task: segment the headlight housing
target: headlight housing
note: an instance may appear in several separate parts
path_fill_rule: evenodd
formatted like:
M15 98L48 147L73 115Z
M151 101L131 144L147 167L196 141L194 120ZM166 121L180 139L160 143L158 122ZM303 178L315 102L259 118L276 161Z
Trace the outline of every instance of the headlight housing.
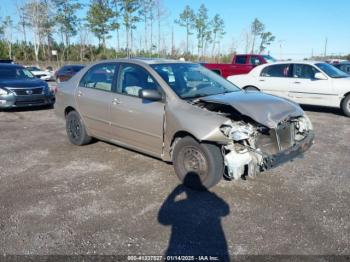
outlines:
M250 138L253 133L254 135L254 128L249 124L247 124L240 122L236 123L232 123L232 125L224 125L220 127L221 132L226 136L235 141L240 141L245 140Z
M5 88L1 88L0 86L0 96L3 95L7 95L9 93Z
M302 133L306 131L313 130L313 126L309 118L305 113L303 116L298 119L298 128L299 132L301 132Z

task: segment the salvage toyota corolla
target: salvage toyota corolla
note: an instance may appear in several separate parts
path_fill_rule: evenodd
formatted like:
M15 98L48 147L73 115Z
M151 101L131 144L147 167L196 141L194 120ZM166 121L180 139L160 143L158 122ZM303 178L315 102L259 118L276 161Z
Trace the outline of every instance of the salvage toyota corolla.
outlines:
M244 176L251 176L289 161L303 154L312 145L314 137L312 124L301 108L293 102L282 98L257 92L243 91L236 86L198 64L168 60L125 59L99 62L86 67L69 81L60 84L56 99L56 112L66 120L66 128L69 141L77 146L89 143L92 137L107 141L142 152L173 163L177 175L183 183L187 174L197 174L203 186L209 188L217 184L223 176L229 179L238 179ZM193 187L198 185L186 184Z

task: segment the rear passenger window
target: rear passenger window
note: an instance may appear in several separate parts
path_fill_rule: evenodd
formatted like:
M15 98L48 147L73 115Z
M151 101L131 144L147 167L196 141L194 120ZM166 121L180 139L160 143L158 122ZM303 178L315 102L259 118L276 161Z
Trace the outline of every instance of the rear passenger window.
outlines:
M97 89L107 91L112 91L112 86L116 65L117 64L100 64L91 68L84 76L80 82L80 86L83 87Z
M235 63L238 64L246 64L247 60L247 56L236 56Z
M280 64L278 65L273 65L265 67L262 71L261 74L262 77L289 77L290 75L289 68L290 68L289 64Z

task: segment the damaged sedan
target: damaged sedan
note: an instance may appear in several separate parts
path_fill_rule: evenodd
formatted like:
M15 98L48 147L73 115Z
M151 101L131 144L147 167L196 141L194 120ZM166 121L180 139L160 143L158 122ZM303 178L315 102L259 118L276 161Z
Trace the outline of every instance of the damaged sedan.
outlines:
M70 80L59 85L55 106L57 114L65 118L67 135L71 143L77 145L85 145L95 138L126 147L173 163L175 171L180 180L190 187L197 188L200 187L184 177L189 174L196 174L200 178L201 186L208 188L213 187L224 177L230 180L248 176L253 176L260 172L273 168L301 156L312 145L314 138L313 128L309 119L300 107L292 101L263 93L243 91L223 78L198 64L174 60L121 59L99 62L86 67Z

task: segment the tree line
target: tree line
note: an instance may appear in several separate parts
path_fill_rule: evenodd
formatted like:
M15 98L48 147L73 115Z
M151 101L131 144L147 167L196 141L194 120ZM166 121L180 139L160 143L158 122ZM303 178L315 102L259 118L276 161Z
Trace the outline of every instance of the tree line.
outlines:
M90 0L88 6L84 6L77 0L23 0L20 4L16 4L17 16L16 23L9 15L0 19L0 57L26 61L58 60L63 61L89 61L108 58L138 56L179 58L184 57L190 60L204 61L209 59L216 61L218 57L224 62L229 59L234 50L222 50L221 42L226 33L225 28L225 22L219 13L210 18L207 7L202 3L197 11L187 5L175 20L171 29L171 37L165 34L162 26L169 17L169 13L162 0ZM263 52L275 39L272 33L265 30L265 25L256 18L245 38L247 52ZM175 41L175 31L182 30L185 35L184 46L179 45L179 41ZM84 17L79 17L78 12L86 7L87 11ZM107 42L113 35L115 40L111 46L107 46ZM97 44L92 40L92 36L96 37ZM51 50L58 50L57 55Z

